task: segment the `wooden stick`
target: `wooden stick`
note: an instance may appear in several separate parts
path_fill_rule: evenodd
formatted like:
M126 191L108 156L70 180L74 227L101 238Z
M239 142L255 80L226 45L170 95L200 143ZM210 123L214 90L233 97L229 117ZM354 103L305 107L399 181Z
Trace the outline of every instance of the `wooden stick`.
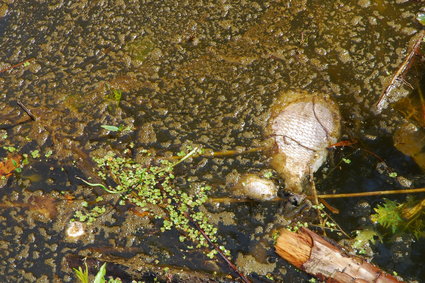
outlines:
M415 55L419 54L419 50L425 36L425 30L421 30L418 34L407 56L392 77L390 81L386 86L382 92L378 100L374 106L375 109L379 114L382 110L384 105L388 100L388 96L390 92L394 89L399 86L400 83L404 81L403 78L409 70L413 63L413 59Z
M339 248L330 243L317 234L306 228L302 228L296 233L283 228L275 246L277 253L283 258L298 268L316 277L321 281L338 283L355 282L369 282L392 283L402 282L396 278L359 257L348 255Z
M30 61L36 59L34 58L30 58L26 60L19 63L3 69L1 71L0 69L0 73L5 72L12 69L20 66Z
M421 109L422 113L421 114L423 115L420 115L422 119L421 123L422 125L425 124L425 102L424 97L421 86L420 87L419 82L417 79L416 84L417 82L417 88L421 104Z
M37 120L36 119L36 118L31 112L23 103L18 100L17 102L18 106L20 106L33 121Z
M334 194L321 194L317 195L318 199L342 198L351 197L360 197L373 196L384 195L399 194L418 193L425 192L425 188L414 188L416 189L393 190L382 191L366 192L356 193ZM240 198L224 197L219 198L210 198L208 202L218 203L222 203L227 202L231 203L246 202L254 202L255 200L245 198L239 199ZM267 201L274 202L283 200L283 198L278 197Z
M223 157L237 155L246 154L256 152L263 151L267 149L266 147L255 147L257 148L253 148L245 150L228 150L212 152L208 152L203 154L196 154L192 156L192 158L201 157ZM180 159L183 157L179 156L173 156L170 158L175 159Z
M190 218L192 222L198 230L203 236L210 245L217 251L220 256L228 265L239 277L244 283L251 283L251 281L240 271L237 268L224 254L221 250L221 248L216 245L203 230L196 221L194 221L190 216Z
M332 198L336 198L357 197L371 196L384 195L399 194L416 193L425 192L425 188L416 188L414 189L394 190L383 191L365 192L357 193L337 194L328 194L318 195L319 198L327 199Z

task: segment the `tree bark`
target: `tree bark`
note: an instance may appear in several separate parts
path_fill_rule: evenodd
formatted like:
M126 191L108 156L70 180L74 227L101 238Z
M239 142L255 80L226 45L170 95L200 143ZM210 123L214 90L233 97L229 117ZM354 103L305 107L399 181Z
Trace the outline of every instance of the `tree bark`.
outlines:
M333 283L340 282L364 283L368 282L381 283L387 283L402 282L393 276L383 271L377 267L367 262L360 257L347 255L344 251L328 242L320 236L308 229L303 228L297 233L284 229L282 231L275 246L277 253L283 258L298 268L314 276L320 280Z

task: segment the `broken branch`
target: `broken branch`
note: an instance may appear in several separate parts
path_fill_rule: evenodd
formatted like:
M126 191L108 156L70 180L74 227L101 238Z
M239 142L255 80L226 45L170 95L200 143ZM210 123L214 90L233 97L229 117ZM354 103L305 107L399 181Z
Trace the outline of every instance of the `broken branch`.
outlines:
M18 106L20 106L33 121L37 120L36 119L36 118L31 112L23 103L18 100L17 102Z
M384 89L374 106L377 113L380 113L388 102L390 100L389 95L392 90L398 87L400 83L405 82L404 78L406 74L410 69L413 63L413 58L414 60L415 55L419 54L419 50L425 36L425 30L421 30L418 34L416 39L414 41L409 53L405 59L394 74L389 82Z
M26 60L25 60L19 63L3 69L1 71L0 69L0 73L5 72L20 66L25 64L30 61L35 59L36 58L31 58Z
M388 283L403 282L375 266L356 256L351 256L342 251L340 248L333 245L317 234L306 228L302 228L296 233L285 229L281 231L280 235L275 246L277 253L291 264L323 281L330 282L373 282Z

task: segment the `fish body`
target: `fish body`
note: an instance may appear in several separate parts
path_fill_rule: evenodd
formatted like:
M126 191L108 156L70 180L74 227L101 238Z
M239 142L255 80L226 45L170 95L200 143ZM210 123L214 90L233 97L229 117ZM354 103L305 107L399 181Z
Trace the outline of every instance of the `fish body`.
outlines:
M295 193L306 193L309 183L307 177L318 170L327 158L327 147L337 141L340 135L340 114L337 106L326 95L314 94L302 91L290 91L282 94L280 98L275 102L271 109L271 114L269 119L267 132L273 141L274 147L271 166L285 179L286 188Z
M254 174L246 174L241 176L236 186L235 185L234 193L236 196L247 197L254 200L263 201L271 200L277 197L277 193L278 189L272 180L260 177Z

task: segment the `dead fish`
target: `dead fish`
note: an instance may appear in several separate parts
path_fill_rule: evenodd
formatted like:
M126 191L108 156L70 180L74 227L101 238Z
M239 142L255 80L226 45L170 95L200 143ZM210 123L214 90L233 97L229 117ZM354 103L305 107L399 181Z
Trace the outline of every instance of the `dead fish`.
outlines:
M272 180L260 177L254 174L245 174L240 177L234 189L234 194L237 196L247 197L254 200L263 201L271 200L277 197L277 191L278 191L277 187Z
M304 193L309 194L308 190L309 184L307 177L316 172L326 159L327 155L327 147L337 141L340 135L340 122L341 118L337 105L325 95L319 94L314 94L303 91L289 91L282 94L275 102L272 107L267 129L267 135L271 137L274 147L271 164L274 169L285 179L286 189L296 193Z

